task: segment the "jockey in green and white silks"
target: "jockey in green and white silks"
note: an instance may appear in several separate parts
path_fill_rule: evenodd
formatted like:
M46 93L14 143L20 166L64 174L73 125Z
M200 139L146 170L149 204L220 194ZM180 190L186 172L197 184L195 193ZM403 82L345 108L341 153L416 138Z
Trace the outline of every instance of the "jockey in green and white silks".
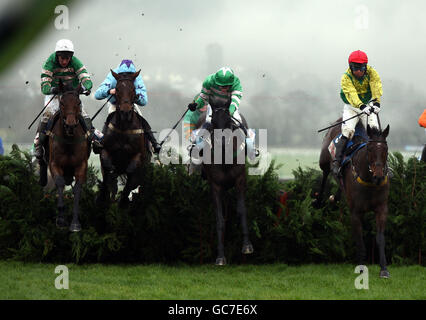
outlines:
M37 159L42 159L44 151L43 147L46 137L46 130L50 119L59 109L58 85L60 79L64 85L69 85L76 89L81 81L81 85L89 92L92 87L92 82L90 76L85 67L79 59L74 56L74 47L72 42L67 39L61 39L56 43L55 52L50 55L42 67L41 80L41 91L45 96L44 105L48 104L41 118L34 141L35 152L34 153ZM94 130L90 118L84 109L82 102L81 109L81 113L86 126L85 131L90 131L92 137Z
M239 108L242 96L242 87L239 79L234 73L232 69L228 67L223 67L215 73L210 75L204 80L200 94L196 96L193 102L187 106L189 109L184 119L183 125L184 123L185 136L194 146L201 150L203 146L203 141L197 138L197 136L192 133L201 115L202 111L207 111L206 120L202 127L204 129L208 128L211 121L211 116L212 112L209 103L209 99L216 99L220 101L227 101L231 99L229 110L230 115L239 122L242 122L241 117L239 112ZM250 158L254 151L254 132L250 130L251 134L251 138L247 138L246 142L248 149ZM192 152L191 155L192 162L195 164L200 164L201 160L195 156L199 152Z

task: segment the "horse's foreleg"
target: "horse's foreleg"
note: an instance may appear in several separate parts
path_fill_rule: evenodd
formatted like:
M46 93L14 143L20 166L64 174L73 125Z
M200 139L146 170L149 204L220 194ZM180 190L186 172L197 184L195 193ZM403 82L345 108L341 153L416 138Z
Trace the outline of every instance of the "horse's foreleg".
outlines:
M56 226L60 228L66 227L66 224L64 214L65 209L64 206L64 196L63 196L65 185L65 180L63 176L61 175L56 175L54 179L58 194L58 199L57 203L58 215L56 219Z
M357 261L358 265L363 265L365 264L366 254L366 250L365 245L363 239L363 230L362 225L361 216L359 212L354 212L352 208L351 217L352 231L354 242L355 240L357 256Z
M212 183L211 187L216 214L217 232L218 248L217 246L218 251L218 255L216 261L216 265L226 265L226 260L224 254L224 246L223 242L224 240L225 222L223 216L223 211L222 192L221 187Z
M380 273L380 277L385 278L389 278L390 274L386 267L387 263L386 264L385 249L385 236L384 234L388 211L387 204L385 204L375 210L376 216L376 228L377 232L376 237L376 242L378 247L380 264L381 269Z
M130 162L126 170L128 179L127 180L125 187L123 189L120 200L120 206L124 207L128 204L129 200L128 198L131 191L135 189L140 183L140 173L141 159L141 155L140 153L136 155L135 155Z
M245 202L245 180L243 181L238 181L236 185L237 193L237 212L240 217L241 224L243 236L243 241L242 254L249 254L253 253L253 248L252 244L249 239L249 233L247 223L247 212Z
M70 231L73 232L78 232L81 230L81 226L79 222L78 215L79 217L79 203L81 195L82 184L84 183L86 175L87 167L87 161L80 166L80 167L75 170L75 180L76 178L75 184L73 188L74 195L73 214L73 218L72 222L70 226Z
M108 205L110 200L110 190L113 186L114 181L113 174L114 168L110 157L107 151L103 149L100 156L101 167L103 180L100 188L100 192L99 196L97 200L99 206Z

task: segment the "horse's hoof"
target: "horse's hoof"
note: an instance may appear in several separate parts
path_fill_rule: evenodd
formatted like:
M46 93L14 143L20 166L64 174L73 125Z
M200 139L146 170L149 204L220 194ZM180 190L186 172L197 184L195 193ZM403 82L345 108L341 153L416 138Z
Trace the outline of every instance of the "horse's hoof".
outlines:
M245 244L247 245L243 245L242 252L244 254L249 254L253 253L254 250L252 244Z
M390 274L388 270L381 270L379 276L381 278L390 278Z
M80 223L72 223L70 226L69 230L72 232L77 232L81 231L81 227Z
M62 217L57 217L56 220L56 224L57 228L65 228L67 225L65 219Z
M223 258L217 258L216 261L216 263L214 264L219 265L226 265L226 261L225 257L221 257Z

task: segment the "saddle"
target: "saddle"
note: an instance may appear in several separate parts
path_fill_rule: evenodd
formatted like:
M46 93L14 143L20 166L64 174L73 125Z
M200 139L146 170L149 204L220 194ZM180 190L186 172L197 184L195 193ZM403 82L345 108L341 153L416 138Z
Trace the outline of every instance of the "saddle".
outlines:
M51 130L53 128L60 117L60 111L58 110L52 115L48 121L46 128L45 134L55 139L55 137ZM87 132L86 133L85 135L88 142L88 153L90 156L91 150L91 145L90 134L87 127L83 117L79 114L79 123L83 130ZM48 139L46 139L44 143L45 155L46 156L48 160L49 150Z
M366 146L366 141L368 140L368 136L364 127L360 121L356 126L354 135L352 139L348 141L345 148L343 152L343 159L341 165L342 168L351 160L358 150ZM339 134L331 141L328 148L333 160L335 158L335 145L342 135L343 134Z

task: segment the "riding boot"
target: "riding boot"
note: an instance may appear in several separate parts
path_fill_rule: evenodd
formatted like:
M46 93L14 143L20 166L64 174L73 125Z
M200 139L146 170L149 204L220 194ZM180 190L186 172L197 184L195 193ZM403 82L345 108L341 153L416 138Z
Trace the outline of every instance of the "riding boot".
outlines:
M151 143L152 146L154 150L154 153L157 154L160 152L161 148L161 146L157 141L152 132L151 128L149 124L145 118L141 116L139 116L141 120L141 124L145 134L148 139Z
M338 140L337 144L335 144L335 149L336 147L335 154L335 158L332 163L332 170L334 175L338 177L341 177L341 166L343 158L343 153L347 143L348 139L348 138L342 135Z
M46 138L46 131L48 123L46 122L40 122L34 141L34 155L38 160L42 160L44 155L44 146L43 148Z
M90 118L91 117L83 117L83 119L82 124L84 132L89 134L88 139L89 143L92 143L94 154L99 154L100 153L103 146L102 143L103 137L103 133L102 133L94 127Z
M160 144L158 143L151 130L144 132L148 139L151 143L152 146L154 150L154 153L157 154L160 152L161 148Z

